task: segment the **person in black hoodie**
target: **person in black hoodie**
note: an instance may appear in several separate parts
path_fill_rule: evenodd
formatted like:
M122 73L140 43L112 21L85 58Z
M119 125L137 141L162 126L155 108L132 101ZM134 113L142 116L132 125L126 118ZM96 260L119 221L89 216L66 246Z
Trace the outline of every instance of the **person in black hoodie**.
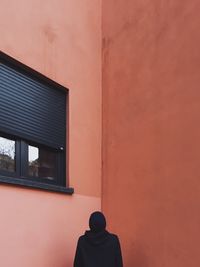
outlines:
M80 236L78 241L77 246L76 252L74 260L74 267L123 267L122 257L119 239L116 235L109 233L106 229L106 221L105 217L102 212L97 211L97 212L92 213L90 217L89 222L90 231L86 231L84 235Z

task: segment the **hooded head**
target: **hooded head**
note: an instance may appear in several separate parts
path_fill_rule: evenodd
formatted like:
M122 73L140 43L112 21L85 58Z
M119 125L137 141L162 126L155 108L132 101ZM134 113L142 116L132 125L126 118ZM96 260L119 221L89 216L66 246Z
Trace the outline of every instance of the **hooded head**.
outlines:
M106 221L105 217L102 212L97 211L93 213L92 213L89 220L89 226L91 231L97 233L102 231L105 230L106 226Z

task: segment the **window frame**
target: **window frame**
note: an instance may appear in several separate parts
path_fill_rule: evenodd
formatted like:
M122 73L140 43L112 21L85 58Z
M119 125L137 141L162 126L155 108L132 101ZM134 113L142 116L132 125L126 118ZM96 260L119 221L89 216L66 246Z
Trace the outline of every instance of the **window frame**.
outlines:
M1 51L0 52L0 63L6 64L15 69L21 71L26 75L55 88L64 91L66 94L66 119L65 136L66 136L64 149L56 149L49 146L34 142L30 140L23 139L23 136L20 137L16 136L15 132L11 133L5 133L3 129L0 128L0 136L4 137L11 140L15 140L15 157L16 171L12 172L0 170L0 183L3 183L28 187L69 194L74 194L74 189L69 187L68 182L68 151L67 153L68 144L68 89L29 67L14 59ZM56 153L57 163L57 176L55 180L51 181L45 181L44 183L44 178L40 177L33 177L28 175L28 171L26 174L26 168L28 168L28 147L30 144L39 148L41 147Z

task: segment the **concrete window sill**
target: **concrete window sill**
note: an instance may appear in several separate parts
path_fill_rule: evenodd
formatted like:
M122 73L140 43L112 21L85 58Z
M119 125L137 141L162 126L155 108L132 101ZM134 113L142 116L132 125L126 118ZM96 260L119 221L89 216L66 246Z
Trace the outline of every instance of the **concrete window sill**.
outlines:
M56 186L56 185L40 183L23 179L12 178L3 176L0 176L0 183L4 184L17 186L29 188L33 189L37 189L41 190L48 191L65 194L71 195L74 193L74 189L69 187L68 188L63 186Z

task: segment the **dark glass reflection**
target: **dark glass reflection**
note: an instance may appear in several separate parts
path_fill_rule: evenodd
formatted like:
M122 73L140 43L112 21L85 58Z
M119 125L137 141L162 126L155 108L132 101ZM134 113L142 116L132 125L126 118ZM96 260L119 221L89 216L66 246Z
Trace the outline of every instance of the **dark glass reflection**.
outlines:
M0 137L0 170L12 172L15 172L15 141L2 137Z
M45 178L49 180L54 180L56 176L56 153L53 152L42 148L31 146L29 144L28 149L28 163L29 161L28 172L29 176Z

